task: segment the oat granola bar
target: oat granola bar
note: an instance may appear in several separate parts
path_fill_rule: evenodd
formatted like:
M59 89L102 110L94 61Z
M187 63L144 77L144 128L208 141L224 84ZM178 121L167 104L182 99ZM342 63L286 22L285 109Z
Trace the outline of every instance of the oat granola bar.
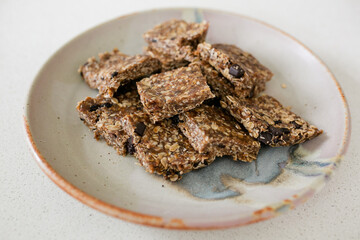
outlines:
M186 137L181 132L177 126L169 119L165 120L148 126L145 131L140 143L135 147L136 151L135 155L138 159L141 165L145 168L147 172L154 173L164 176L164 178L173 181L179 180L183 174L191 171L192 170L207 166L214 161L215 157L207 153L199 153L193 149Z
M209 64L207 62L203 61L194 61L194 62L190 64L195 64L199 65L201 69L203 74L206 78L207 82L215 96L220 99L228 95L230 95L235 96L236 94L234 86L230 81L225 78Z
M254 96L265 90L265 83L270 80L273 75L271 71L264 66L254 57L250 54L233 45L223 44L218 44L200 43L198 47L197 51L201 57L201 59L208 62L234 85L236 96L241 98Z
M192 51L196 50L197 45L205 40L209 25L207 22L197 23L188 23L184 20L172 19L156 26L152 29L144 33L143 37L150 47L160 53L171 56L174 60L186 60L191 61L194 56Z
M132 135L128 134L122 124L122 119L130 113L135 113L139 107L142 108L136 89L125 93L113 98L106 98L102 95L100 95L95 98L88 97L79 103L77 107L81 120L93 131L96 139L102 138L106 140L107 144L114 147L120 155L126 155L126 153L132 154L134 150Z
M158 59L153 58L149 56L141 55L129 56L120 52L118 49L114 49L111 53L107 52L99 55L99 62L94 57L90 58L86 63L79 68L79 72L89 86L95 89L99 89L100 94L104 94L108 97L112 97L119 87L128 84L130 81L140 79L148 76L155 72L159 72L161 68L161 64Z
M94 137L98 140L102 138L106 141L109 146L113 146L117 151L121 155L126 155L127 151L126 144L128 137L121 127L117 123L116 118L112 114L118 111L114 110L118 107L114 107L113 102L112 104L110 99L100 98L95 99L88 97L79 103L77 107L81 120L94 132Z
M186 66L189 64L189 61L182 59L177 60L168 54L163 54L158 52L150 47L146 47L145 50L145 54L157 59L161 62L162 68L162 72L164 72L178 68Z
M204 100L215 97L210 90L205 78L202 74L199 66L193 64L192 66L179 68L174 70L154 75L137 82L137 86L141 101L144 106L144 110L149 114L152 121L155 122L162 120L192 109L201 104Z
M133 107L130 109L121 117L120 121L123 128L125 132L129 135L129 139L128 143L130 147L135 149L134 147L139 143L147 127L151 122L149 116L149 115L144 112L140 100L139 102L141 106L137 106L136 108Z
M263 143L274 147L295 145L307 141L321 134L323 130L320 130L289 110L281 105L275 98L267 95L264 95L257 98L245 99L238 99L229 95L221 101L222 107L227 109L231 114L234 117L246 128L251 136Z
M226 156L232 156L234 160L239 160L247 162L250 162L256 159L258 153L260 148L260 143L248 135L234 119L225 113L219 108L212 106L203 105L199 107L179 115L179 127L183 133L189 140L193 148L200 153L209 152L216 155L217 157Z

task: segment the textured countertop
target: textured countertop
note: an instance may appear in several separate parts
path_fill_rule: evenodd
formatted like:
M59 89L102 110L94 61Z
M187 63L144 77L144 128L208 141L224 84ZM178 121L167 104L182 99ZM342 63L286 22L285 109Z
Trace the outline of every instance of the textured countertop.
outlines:
M23 1L1 0L0 5L0 78L1 84L0 107L1 111L0 124L1 135L0 142L0 239L175 239L341 239L360 239L360 189L358 185L360 178L359 143L360 145L360 112L357 105L360 104L360 26L360 2L356 0L336 1L248 1L199 1L195 0L169 1L109 1L73 1L69 0L55 1ZM292 211L273 219L248 226L226 230L208 231L173 231L140 226L107 216L82 204L64 192L45 176L33 159L26 144L22 117L26 94L36 74L49 57L64 44L80 33L101 23L121 15L152 8L174 7L177 6L193 6L227 10L259 19L283 30L301 41L323 60L334 74L342 87L349 104L352 118L352 134L348 152L339 168L322 191L303 205Z

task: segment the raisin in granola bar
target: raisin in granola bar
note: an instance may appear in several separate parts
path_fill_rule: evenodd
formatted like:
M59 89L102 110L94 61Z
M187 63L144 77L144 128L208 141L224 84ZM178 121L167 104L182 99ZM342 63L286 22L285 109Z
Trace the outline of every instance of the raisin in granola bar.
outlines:
M197 108L179 115L179 127L183 133L189 140L194 149L201 153L209 152L216 155L217 157L226 156L232 156L234 160L239 160L249 162L255 160L260 149L260 143L248 135L234 119L225 113L219 108L211 106L203 105Z
M144 106L144 110L149 114L152 121L155 122L165 119L194 108L199 105L205 100L214 97L210 90L205 78L202 74L199 66L193 64L192 66L179 68L175 70L153 75L150 77L137 82L137 86L141 101Z
M284 107L274 98L268 95L264 95L257 98L247 99L238 99L232 96L228 96L221 101L222 107L228 110L234 118L235 117L246 128L251 136L263 143L274 147L295 145L306 141L319 135L323 132L300 117Z
M79 68L79 72L86 82L91 88L98 89L100 93L105 95L108 97L112 97L119 87L129 83L130 81L140 79L148 76L155 72L159 72L161 68L161 64L159 60L149 56L141 55L129 56L118 51L118 49L114 49L111 53L107 52L99 55L99 62L93 57L89 59L84 65Z
M208 43L200 43L198 47L197 51L201 57L201 59L208 62L234 85L236 96L241 97L251 97L256 95L265 90L265 83L270 80L273 75L271 71L264 66L254 57L250 54L233 45L223 44L215 44L211 45Z
M162 23L156 26L152 29L146 32L143 36L145 40L151 48L160 53L170 56L176 60L186 60L191 61L194 56L193 52L196 48L198 44L204 41L206 36L209 25L207 22L197 23L188 23L183 20L173 19Z
M135 155L138 159L141 165L145 168L147 172L154 173L164 176L164 178L173 181L179 180L183 174L191 171L192 170L207 166L214 161L215 156L205 153L199 153L193 149L188 140L181 132L176 125L175 126L169 118L164 121L149 125L146 129L139 144L135 147L136 151Z

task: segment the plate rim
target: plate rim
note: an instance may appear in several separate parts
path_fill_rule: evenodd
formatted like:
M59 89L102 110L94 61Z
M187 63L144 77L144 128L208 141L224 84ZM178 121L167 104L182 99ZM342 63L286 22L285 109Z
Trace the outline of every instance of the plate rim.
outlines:
M327 66L314 52L296 38L286 32L263 21L258 19L234 12L215 9L214 8L192 7L171 7L169 8L157 8L137 11L114 18L101 23L82 32L69 40L50 56L38 71L29 88L27 93L23 116L23 124L26 135L26 138L32 154L37 163L43 172L59 187L64 191L79 201L92 208L106 214L129 222L155 227L171 229L186 230L199 230L222 229L242 226L258 222L272 218L281 214L302 204L316 193L321 190L332 174L339 165L347 151L349 145L351 134L351 117L348 103L341 87L339 83ZM162 217L153 215L144 214L116 206L108 203L86 193L72 184L55 171L43 156L36 145L32 135L28 121L29 103L36 81L49 61L55 57L59 52L84 34L113 21L135 15L145 13L160 11L181 10L183 11L196 9L232 15L262 24L289 38L297 43L313 56L322 65L336 85L342 101L345 115L345 128L341 145L336 156L333 157L333 164L330 169L323 178L319 178L310 185L303 191L297 194L294 199L281 202L274 209L274 205L269 205L252 213L252 216L246 215L238 219L230 225L210 226L196 226L186 225L183 220L179 218L175 218L165 221Z

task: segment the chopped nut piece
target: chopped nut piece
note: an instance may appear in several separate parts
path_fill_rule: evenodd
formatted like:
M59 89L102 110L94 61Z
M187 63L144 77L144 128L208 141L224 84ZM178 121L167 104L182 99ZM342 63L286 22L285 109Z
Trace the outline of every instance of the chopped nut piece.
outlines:
M319 135L323 132L312 125L311 125L300 117L281 105L276 99L267 95L264 95L257 98L247 99L238 99L232 96L228 96L221 102L222 106L228 110L234 118L235 117L246 128L251 136L268 145L273 147L282 146L288 146L302 143Z
M169 119L154 124L150 124L146 129L144 135L139 143L136 147L136 152L135 156L139 159L140 164L145 167L147 172L154 173L164 176L165 179L169 179L172 181L176 181L180 179L182 174L189 172L192 170L207 166L215 159L215 156L207 153L199 153L193 149L189 142L181 132ZM155 128L162 128L157 134L153 133Z
M107 52L99 55L100 60L98 61L93 57L89 59L86 63L79 68L79 71L87 84L92 88L99 89L100 93L105 95L108 97L112 97L119 87L124 85L134 80L148 76L155 72L159 72L161 68L161 64L159 60L148 56L141 55L129 56L122 53L115 49L110 53Z
M256 95L265 90L265 83L270 80L273 75L271 71L259 63L257 59L250 54L233 45L223 44L215 44L211 45L207 43L202 43L198 45L198 51L202 60L206 61L216 69L234 85L236 97L237 96L241 98L246 97L251 97Z
M194 108L199 105L205 100L214 97L210 90L205 78L202 74L199 66L193 64L192 66L180 68L175 70L153 75L149 78L146 78L137 83L138 91L145 111L149 114L152 121L156 122L166 118L169 118L180 113Z
M201 153L205 152L209 152L219 157L227 155L232 156L234 160L239 160L249 162L256 159L261 144L255 140L242 130L239 124L230 116L225 113L219 108L203 105L202 106L179 115L180 122L178 125L184 134L189 140L194 149Z

